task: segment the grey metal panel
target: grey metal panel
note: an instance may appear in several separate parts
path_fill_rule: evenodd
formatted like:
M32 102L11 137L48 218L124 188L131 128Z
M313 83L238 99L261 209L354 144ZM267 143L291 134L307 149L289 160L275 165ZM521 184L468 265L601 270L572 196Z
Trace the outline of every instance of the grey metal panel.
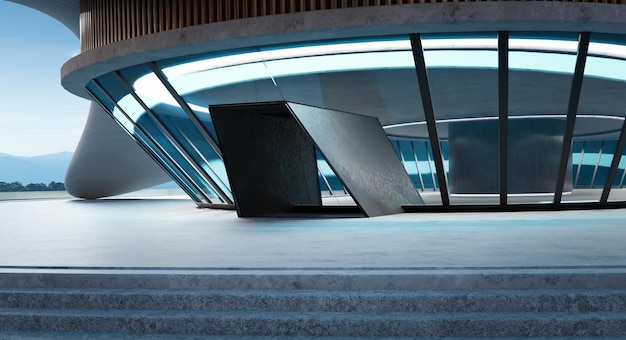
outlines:
M321 206L321 201L314 144L293 117L284 103L263 103L261 104L210 106L210 111L217 134L232 190L239 217L248 217L290 212L296 206Z
M287 103L293 114L315 143L331 167L347 188L355 201L367 216L377 216L404 212L402 205L424 204L405 170L399 160L377 118L336 111L293 103Z

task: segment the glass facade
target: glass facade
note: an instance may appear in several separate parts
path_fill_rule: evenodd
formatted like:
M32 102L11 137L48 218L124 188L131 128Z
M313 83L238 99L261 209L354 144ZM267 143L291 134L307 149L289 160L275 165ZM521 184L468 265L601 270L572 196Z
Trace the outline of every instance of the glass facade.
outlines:
M404 168L426 204L435 206L553 204L622 202L626 163L623 135L626 80L626 44L616 36L592 35L587 43L577 34L543 34L519 32L488 32L476 34L411 35L259 47L146 63L100 76L86 85L90 94L198 204L233 204L234 199L209 110L209 105L284 101L375 117L379 120ZM317 169L322 197L349 196L349 192L321 154L317 151ZM570 152L563 158L563 150Z

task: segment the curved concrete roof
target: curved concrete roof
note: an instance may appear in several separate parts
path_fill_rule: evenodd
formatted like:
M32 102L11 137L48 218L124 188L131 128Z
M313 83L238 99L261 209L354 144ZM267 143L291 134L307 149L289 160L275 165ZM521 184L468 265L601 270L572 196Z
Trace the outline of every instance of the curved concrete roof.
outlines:
M23 5L35 9L48 15L60 22L73 32L78 37L80 34L80 24L79 20L80 14L80 0L56 0L52 1L30 0L5 0L7 1Z
M88 81L103 74L137 64L193 54L255 46L328 39L377 36L412 33L447 32L524 31L625 33L626 29L626 6L620 5L590 3L507 1L503 2L470 2L415 4L352 8L337 10L305 12L244 19L194 26L142 36L87 51L69 60L62 68L62 84L69 91L83 97L88 98L84 88Z

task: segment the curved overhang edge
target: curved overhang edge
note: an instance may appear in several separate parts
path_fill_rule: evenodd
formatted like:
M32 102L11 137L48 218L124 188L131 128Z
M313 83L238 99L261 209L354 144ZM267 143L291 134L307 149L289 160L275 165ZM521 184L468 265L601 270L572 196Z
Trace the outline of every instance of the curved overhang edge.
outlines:
M491 2L437 3L355 8L286 14L235 20L194 26L146 35L122 41L84 52L65 63L61 71L62 85L70 92L89 99L84 87L90 80L108 72L143 63L194 54L256 46L329 39L352 38L415 33L439 33L505 31L589 32L622 34L626 32L626 6L596 3L524 2Z
M51 1L29 0L5 0L7 1L28 7L43 13L55 19L64 25L78 37L80 36L80 0L59 0Z

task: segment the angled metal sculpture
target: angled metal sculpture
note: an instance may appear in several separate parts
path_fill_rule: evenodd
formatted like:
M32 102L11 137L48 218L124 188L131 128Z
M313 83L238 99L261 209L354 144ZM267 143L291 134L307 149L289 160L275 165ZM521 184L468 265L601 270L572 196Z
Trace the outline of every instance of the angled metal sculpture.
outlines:
M264 103L266 104L210 106L210 110L221 148L224 161L233 192L237 212L240 217L247 217L290 212L297 206L321 206L321 198L317 175L315 149L312 142L301 128L283 103Z
M210 106L210 111L218 136L239 216L256 216L277 213L286 213L301 205L321 206L321 202L315 155L315 146L320 151L366 216L377 216L404 212L402 205L424 204L396 155L379 122L376 118L293 103L282 102Z

